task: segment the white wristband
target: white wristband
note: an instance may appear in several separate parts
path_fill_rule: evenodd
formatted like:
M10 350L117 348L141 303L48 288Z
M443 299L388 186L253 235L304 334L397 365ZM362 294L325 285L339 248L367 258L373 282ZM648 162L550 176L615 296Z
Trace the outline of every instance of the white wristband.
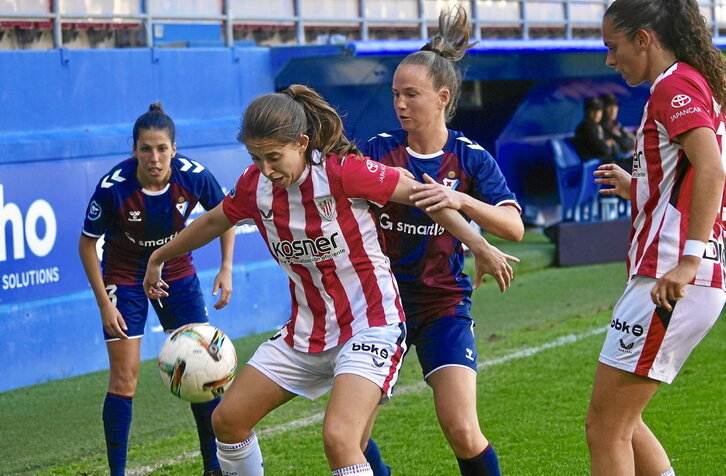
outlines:
M706 243L702 241L698 240L686 240L682 255L695 256L701 258L704 256L706 248Z

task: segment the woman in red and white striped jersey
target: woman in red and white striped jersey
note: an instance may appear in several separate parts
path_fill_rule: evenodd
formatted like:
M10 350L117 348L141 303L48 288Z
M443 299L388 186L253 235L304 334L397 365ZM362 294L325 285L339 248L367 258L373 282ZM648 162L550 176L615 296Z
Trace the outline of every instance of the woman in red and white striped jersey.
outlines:
M395 169L364 158L344 136L342 122L335 110L313 90L301 85L294 85L280 93L265 95L253 101L245 112L239 140L245 144L254 164L247 168L222 203L196 221L150 257L144 284L150 298L166 294L160 275L162 263L176 255L198 247L242 221L253 221L275 259L288 276L292 304L291 317L278 333L260 346L234 381L212 418L218 442L218 458L224 474L262 475L262 457L253 428L270 411L299 395L313 399L331 390L323 425L324 448L333 475L374 475L361 448L379 402L389 399L406 348L404 315L391 265L381 249L372 207L391 200L409 204L415 182ZM430 213L435 220L472 248L476 258L476 285L486 272L500 279L510 268L506 261L511 258L488 244L455 210L445 209Z
M592 475L653 475L666 476L675 474L665 450L642 419L642 413L662 382L671 383L689 355L718 319L726 299L723 259L724 163L722 157L725 129L722 107L726 102L725 67L695 0L616 0L605 13L602 30L608 53L606 63L620 72L631 87L648 81L651 93L637 132L632 175L612 163L601 166L597 172L595 182L613 186L600 192L632 200L632 222L630 246L627 256L628 282L624 293L616 305L599 360L586 424Z

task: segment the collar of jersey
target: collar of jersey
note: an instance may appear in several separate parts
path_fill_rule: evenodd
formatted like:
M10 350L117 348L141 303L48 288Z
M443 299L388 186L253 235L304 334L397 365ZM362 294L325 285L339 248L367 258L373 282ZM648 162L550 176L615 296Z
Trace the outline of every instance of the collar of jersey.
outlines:
M431 154L421 154L414 151L408 146L407 145L406 150L408 154L415 158L424 159L430 159L435 158L443 154L445 152L442 150L440 150Z
M166 186L162 189L158 191L154 191L148 190L142 187L142 193L149 196L156 196L163 195L168 190L170 186L170 182L167 182Z
M313 167L309 164L306 164L306 165L301 175L295 182L291 183L290 187L291 186L295 186L299 187L306 179L310 173L311 167Z
M671 74L675 71L679 62L677 61L676 61L659 75L653 83L651 87L650 88L650 93L652 94L656 86L662 79Z

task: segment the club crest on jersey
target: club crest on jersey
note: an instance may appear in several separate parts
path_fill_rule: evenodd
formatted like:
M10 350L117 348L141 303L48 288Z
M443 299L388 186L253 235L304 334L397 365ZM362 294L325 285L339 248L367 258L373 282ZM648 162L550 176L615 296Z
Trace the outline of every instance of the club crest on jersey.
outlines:
M93 200L90 204L88 210L87 218L92 221L94 221L98 219L102 214L102 210L95 200Z
M138 222L142 221L140 217L141 213L141 211L137 211L133 210L135 211L129 211L129 214L128 221L133 222Z
M442 182L445 187L452 189L456 189L459 183L459 179L452 179L444 178Z
M183 217L188 207L189 202L185 201L176 204L176 208Z
M319 212L322 218L327 221L331 221L335 215L335 200L332 195L328 195L320 197L315 197L314 201Z

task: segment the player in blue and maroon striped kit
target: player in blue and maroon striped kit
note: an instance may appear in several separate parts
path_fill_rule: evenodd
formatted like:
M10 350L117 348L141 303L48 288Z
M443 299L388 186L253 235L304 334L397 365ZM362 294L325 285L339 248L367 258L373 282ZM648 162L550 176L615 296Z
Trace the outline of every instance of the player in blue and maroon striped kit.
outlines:
M446 438L456 456L462 476L492 476L500 474L497 455L479 428L476 406L477 355L473 321L470 316L472 282L464 273L464 251L459 241L428 218L426 213L446 207L458 210L488 232L506 239L520 241L524 232L519 206L496 163L489 153L462 133L448 129L446 123L453 117L461 85L461 77L455 65L469 47L470 26L464 8L459 7L439 15L439 33L420 51L408 55L398 66L393 79L393 102L402 130L378 134L364 145L363 153L373 159L409 171L422 185L415 185L413 197L416 207L388 203L378 215L385 240L385 252L391 259L405 311L409 345L415 345L425 380L432 387L438 420ZM389 470L383 463L375 443L370 439L366 455L377 476L389 475ZM513 270L508 266L505 273L492 273L503 292L510 284Z
M220 203L224 196L220 186L209 171L199 163L176 153L174 122L162 110L160 105L152 104L148 112L138 118L133 131L133 157L116 165L100 181L89 203L79 244L79 253L100 310L110 363L109 388L104 402L103 417L109 465L112 476L125 474L127 443L132 414L132 401L136 390L140 356L140 341L144 331L148 308L148 301L142 286L148 259L153 251L169 241L185 227L185 223L197 204L208 210ZM202 292L189 252L167 262L164 271L164 278L173 291L167 299L151 301L165 332L192 322L208 322L208 317ZM220 474L213 431L211 425L211 414L220 399L191 405L198 430L205 474ZM231 273L234 234L232 230L220 238L222 253L222 266L215 280L213 294L222 293L214 308L220 309L228 303L232 288ZM104 235L102 266L100 270L95 245Z

